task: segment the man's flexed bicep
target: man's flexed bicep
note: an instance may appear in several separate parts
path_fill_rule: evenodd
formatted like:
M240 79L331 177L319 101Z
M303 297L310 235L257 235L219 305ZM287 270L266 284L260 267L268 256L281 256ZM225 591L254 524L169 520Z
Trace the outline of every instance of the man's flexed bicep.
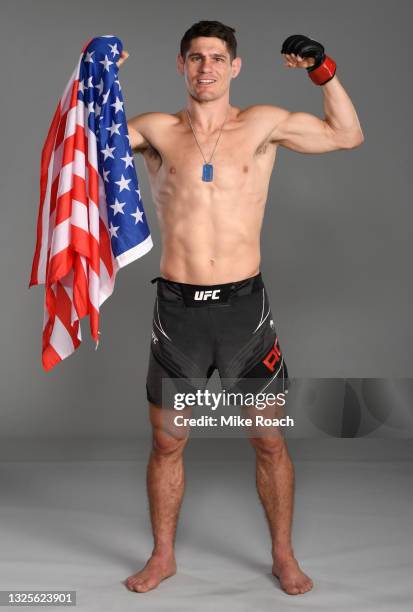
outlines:
M284 109L273 107L272 112L273 128L271 134L271 141L301 153L321 153L344 149L352 149L362 144L364 138L356 112L350 99L336 76L323 87L324 101L324 119L305 112L290 112Z
M349 149L357 147L363 142L364 138L356 111L350 98L336 75L336 64L333 59L325 54L324 46L320 43L303 35L292 35L284 41L281 52L286 62L285 67L295 69L306 69L312 81L317 85L322 86L324 115L324 120L304 112L292 113L274 107L272 111L275 123L271 135L271 141L301 153L322 153L342 149Z
M277 123L271 134L271 142L300 153L317 154L338 150L343 148L347 148L341 140L337 136L337 134L327 122L311 114L303 112L292 112L282 109L277 109Z

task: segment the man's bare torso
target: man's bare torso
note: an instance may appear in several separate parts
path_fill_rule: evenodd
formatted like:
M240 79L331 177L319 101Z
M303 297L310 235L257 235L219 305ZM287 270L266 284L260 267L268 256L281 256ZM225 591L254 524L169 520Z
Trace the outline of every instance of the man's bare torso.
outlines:
M262 120L264 114L258 105L244 110L231 107L212 161L214 168L213 182L202 182L202 157L184 111L173 114L153 113L141 115L130 122L131 143L135 126L146 142L135 149L143 153L160 226L163 246L160 268L162 277L180 282L199 284L215 284L236 281L258 274L260 263L260 235L270 178L276 156L276 145L270 142L271 124ZM219 134L218 130L207 135L197 132L197 137L204 154L208 161Z

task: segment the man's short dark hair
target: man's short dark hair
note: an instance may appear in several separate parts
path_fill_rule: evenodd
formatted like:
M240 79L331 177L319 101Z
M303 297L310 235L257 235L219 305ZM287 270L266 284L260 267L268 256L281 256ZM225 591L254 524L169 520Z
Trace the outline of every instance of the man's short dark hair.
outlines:
M237 41L235 35L235 29L217 21L209 21L203 20L192 25L185 33L180 44L180 53L184 59L190 47L191 40L200 37L215 37L223 40L226 44L230 56L231 62L237 55Z

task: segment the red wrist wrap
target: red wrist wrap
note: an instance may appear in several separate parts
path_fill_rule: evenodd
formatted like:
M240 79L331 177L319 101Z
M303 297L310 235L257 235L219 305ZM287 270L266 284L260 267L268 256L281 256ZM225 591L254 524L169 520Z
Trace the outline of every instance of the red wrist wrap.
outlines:
M309 71L308 74L312 81L317 85L323 85L333 78L335 74L336 70L336 62L331 58L326 55L322 64L314 70Z

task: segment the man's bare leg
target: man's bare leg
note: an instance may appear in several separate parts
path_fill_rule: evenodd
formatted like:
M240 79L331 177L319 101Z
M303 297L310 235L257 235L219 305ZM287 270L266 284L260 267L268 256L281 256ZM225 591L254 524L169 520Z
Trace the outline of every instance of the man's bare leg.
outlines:
M165 420L167 411L150 403L150 415L153 431L153 444L147 470L147 485L150 509L150 513L154 539L154 547L150 558L142 570L127 578L126 585L131 591L146 592L157 587L160 582L176 573L176 564L174 550L175 536L179 512L184 492L184 477L183 452L188 436L186 431L176 432L177 437L171 435L165 431Z
M267 437L251 437L250 441L256 452L256 482L258 494L264 508L271 534L273 563L272 572L279 580L282 588L286 593L294 595L304 593L310 590L313 585L312 581L300 568L294 556L291 539L294 489L294 469L288 453L287 446L280 432L279 435Z

